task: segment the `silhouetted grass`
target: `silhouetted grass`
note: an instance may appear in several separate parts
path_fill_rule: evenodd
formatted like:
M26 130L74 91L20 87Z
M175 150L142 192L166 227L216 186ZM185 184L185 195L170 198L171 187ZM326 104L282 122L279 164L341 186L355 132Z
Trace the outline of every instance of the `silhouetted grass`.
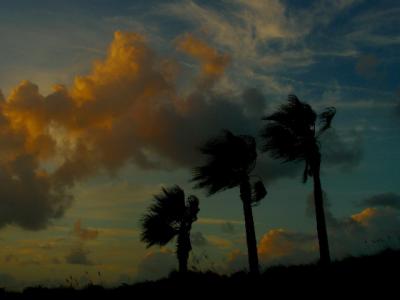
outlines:
M27 288L21 293L13 293L0 290L0 299L90 299L94 298L121 299L138 299L158 297L181 299L213 298L217 296L225 298L227 297L246 296L246 299L257 298L264 298L276 299L276 297L271 298L267 295L293 295L297 296L304 295L320 295L321 290L326 291L321 300L333 295L346 297L350 295L377 295L380 300L384 294L391 292L394 299L398 299L397 292L399 284L400 260L400 250L387 249L377 254L368 256L350 257L334 262L327 268L322 268L316 264L288 266L276 266L268 268L258 277L243 271L229 275L220 275L213 272L190 272L183 274L174 271L166 278L155 281L148 281L130 285L124 284L118 287L107 289L101 286L92 284L80 289L69 287L50 288L42 287L33 287Z

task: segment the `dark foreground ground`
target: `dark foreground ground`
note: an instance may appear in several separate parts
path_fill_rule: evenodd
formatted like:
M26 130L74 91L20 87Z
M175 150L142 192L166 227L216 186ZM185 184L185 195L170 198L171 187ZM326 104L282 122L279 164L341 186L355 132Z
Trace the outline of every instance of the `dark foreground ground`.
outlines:
M97 299L101 298L112 299L153 299L153 297L171 299L197 299L218 298L223 299L232 298L253 299L281 299L291 295L291 298L306 299L310 297L324 299L346 299L350 297L360 299L364 297L382 299L400 299L400 250L393 250L389 249L375 255L359 257L350 257L343 260L334 262L328 269L322 269L316 264L286 267L282 266L273 267L266 270L259 278L255 278L243 272L236 273L229 276L223 276L213 273L199 273L191 272L183 276L172 272L169 277L156 281L125 285L111 289L106 289L100 286L93 285L79 290L63 287L50 289L41 287L26 288L22 293L11 293L0 289L0 299Z

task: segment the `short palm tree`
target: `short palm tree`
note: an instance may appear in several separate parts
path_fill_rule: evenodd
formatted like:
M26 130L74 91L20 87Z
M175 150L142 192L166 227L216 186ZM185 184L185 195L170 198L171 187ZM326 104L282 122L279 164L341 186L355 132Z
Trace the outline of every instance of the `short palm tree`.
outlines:
M325 265L330 263L329 247L323 203L323 198L320 177L320 166L321 162L320 143L320 136L331 126L331 122L336 112L335 108L331 107L324 110L321 114L317 115L310 105L302 102L294 95L289 95L288 99L289 103L283 105L275 112L267 117L263 118L267 123L261 133L264 143L261 150L271 153L272 157L282 159L286 162L293 161L305 161L305 166L303 176L303 182L305 183L308 177L313 177L314 185L314 198L320 254L320 264Z
M266 191L262 182L258 181L252 186L250 182L250 175L255 166L257 155L255 139L247 135L235 135L229 131L225 130L221 135L206 142L199 150L204 154L208 156L208 160L205 165L195 168L193 172L193 181L197 182L195 188L206 188L209 195L232 188L240 186L240 195L243 205L246 233L250 273L254 274L259 274L257 245L252 210L252 204L257 203L266 196Z
M141 233L141 241L147 244L147 248L156 245L164 246L175 237L177 237L176 248L176 252L179 265L179 272L186 272L188 269L187 265L189 254L192 248L190 238L190 233L193 222L197 220L197 215L199 211L199 201L196 196L190 195L186 200L184 192L178 185L167 188L162 188L162 192L154 197L154 203L149 207L147 212L143 217L141 221L142 232Z

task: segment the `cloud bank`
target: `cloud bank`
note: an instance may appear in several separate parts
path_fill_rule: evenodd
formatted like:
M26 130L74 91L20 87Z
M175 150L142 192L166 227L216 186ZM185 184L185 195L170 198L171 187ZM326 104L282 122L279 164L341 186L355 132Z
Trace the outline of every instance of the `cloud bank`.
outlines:
M268 101L258 89L250 88L237 95L225 93L215 86L223 76L231 60L230 55L216 50L190 33L181 37L175 42L177 54L193 59L199 67L197 72L184 81L188 76L182 70L181 64L174 58L160 56L151 49L143 36L133 33L115 32L114 38L104 59L95 62L89 75L77 76L72 87L55 85L53 92L45 96L41 94L37 85L28 81L21 82L8 97L0 96L0 183L0 227L9 224L16 224L24 228L36 230L44 228L55 219L61 217L71 204L72 198L68 193L69 188L77 182L102 172L113 174L126 164L132 163L144 169L165 169L190 168L199 162L198 146L211 136L226 128L238 133L257 134L260 117L268 111ZM281 177L293 175L297 169L281 167L280 163L264 157L261 162L266 175L271 180ZM344 161L336 152L337 161Z

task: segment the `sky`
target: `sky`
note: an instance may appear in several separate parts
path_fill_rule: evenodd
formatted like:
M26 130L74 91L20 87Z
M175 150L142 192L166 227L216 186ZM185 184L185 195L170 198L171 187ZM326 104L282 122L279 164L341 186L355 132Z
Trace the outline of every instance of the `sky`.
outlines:
M177 266L173 242L165 247L146 248L140 241L140 218L162 186L180 185L188 195L195 194L200 198L199 218L192 227L193 249L189 263L193 269L230 273L247 267L243 214L238 188L209 197L190 182L192 169L203 160L197 147L226 128L238 134L258 135L263 123L262 119L286 101L288 94L295 94L318 112L331 105L337 109L332 128L321 140L322 178L331 251L334 259L375 252L386 246L400 247L400 194L399 181L400 117L400 4L396 1L339 0L299 1L280 0L180 1L43 0L33 1L0 1L0 285L12 289L39 284L52 286L63 284L78 286L91 282L109 286L162 277ZM253 210L261 265L315 262L318 255L312 200L312 183L301 183L302 163L281 163L260 152L254 173L262 178L268 190L268 196Z

